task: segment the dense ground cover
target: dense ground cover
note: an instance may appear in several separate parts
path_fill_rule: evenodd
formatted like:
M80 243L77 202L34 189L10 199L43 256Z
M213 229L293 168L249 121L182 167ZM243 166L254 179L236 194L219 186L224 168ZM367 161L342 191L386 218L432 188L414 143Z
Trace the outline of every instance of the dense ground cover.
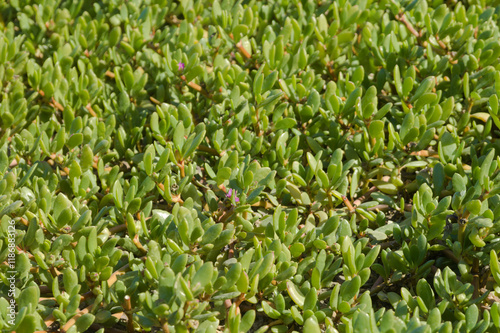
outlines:
M0 328L6 331L117 332L268 332L483 332L500 330L500 267L500 160L499 121L500 67L500 1L413 0L263 1L173 1L161 0L43 1L13 0L0 3L0 278ZM17 314L11 316L10 305L16 305Z

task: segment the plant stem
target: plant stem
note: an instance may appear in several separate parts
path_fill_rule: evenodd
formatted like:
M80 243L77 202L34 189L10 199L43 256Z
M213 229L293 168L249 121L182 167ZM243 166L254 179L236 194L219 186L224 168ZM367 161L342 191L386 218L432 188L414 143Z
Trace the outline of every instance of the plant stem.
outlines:
M418 32L415 29L412 24L408 21L403 13L396 15L396 19L404 24L409 31L416 37L419 38L420 36Z
M129 295L126 295L124 298L124 302L123 307L125 311L124 311L127 317L127 332L130 333L134 333L133 317L132 313L131 300Z
M473 276L473 283L472 283L474 288L473 297L473 299L475 299L479 297L479 259L475 258L473 260L472 272Z
M185 169L184 160L182 160L179 165L181 176L183 179L185 176Z
M170 333L168 326L168 324L167 320L163 319L162 320L162 329L164 333Z
M462 244L464 244L464 240L466 224L465 223L461 223L459 224L458 237L458 241Z

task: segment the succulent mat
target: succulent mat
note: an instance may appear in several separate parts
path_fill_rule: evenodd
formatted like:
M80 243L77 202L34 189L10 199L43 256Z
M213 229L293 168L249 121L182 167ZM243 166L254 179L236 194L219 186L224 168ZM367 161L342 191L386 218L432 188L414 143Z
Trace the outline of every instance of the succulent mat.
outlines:
M272 0L268 1L200 0L100 0L46 1L12 0L0 2L0 328L5 332L292 332L499 332L500 328L500 143L499 139L500 49L500 0Z

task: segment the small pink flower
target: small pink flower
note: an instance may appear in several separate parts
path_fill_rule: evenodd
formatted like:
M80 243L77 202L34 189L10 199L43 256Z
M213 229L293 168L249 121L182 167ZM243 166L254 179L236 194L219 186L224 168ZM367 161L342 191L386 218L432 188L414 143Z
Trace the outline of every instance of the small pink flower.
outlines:
M183 71L185 67L185 64L181 62L181 63L178 64L178 69L179 71Z
M226 197L231 198L233 190L234 189L229 189L227 195L226 193ZM239 198L235 195L235 202L239 202Z

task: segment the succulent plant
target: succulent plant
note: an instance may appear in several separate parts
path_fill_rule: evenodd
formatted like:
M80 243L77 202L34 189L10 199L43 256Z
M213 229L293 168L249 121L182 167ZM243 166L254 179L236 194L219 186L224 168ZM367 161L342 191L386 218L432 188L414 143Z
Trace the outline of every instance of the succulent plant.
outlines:
M110 328L123 332L494 332L500 330L500 117L499 112L500 78L500 0L343 0L195 1L191 0L41 1L0 1L0 296L0 329L7 332L104 332Z

